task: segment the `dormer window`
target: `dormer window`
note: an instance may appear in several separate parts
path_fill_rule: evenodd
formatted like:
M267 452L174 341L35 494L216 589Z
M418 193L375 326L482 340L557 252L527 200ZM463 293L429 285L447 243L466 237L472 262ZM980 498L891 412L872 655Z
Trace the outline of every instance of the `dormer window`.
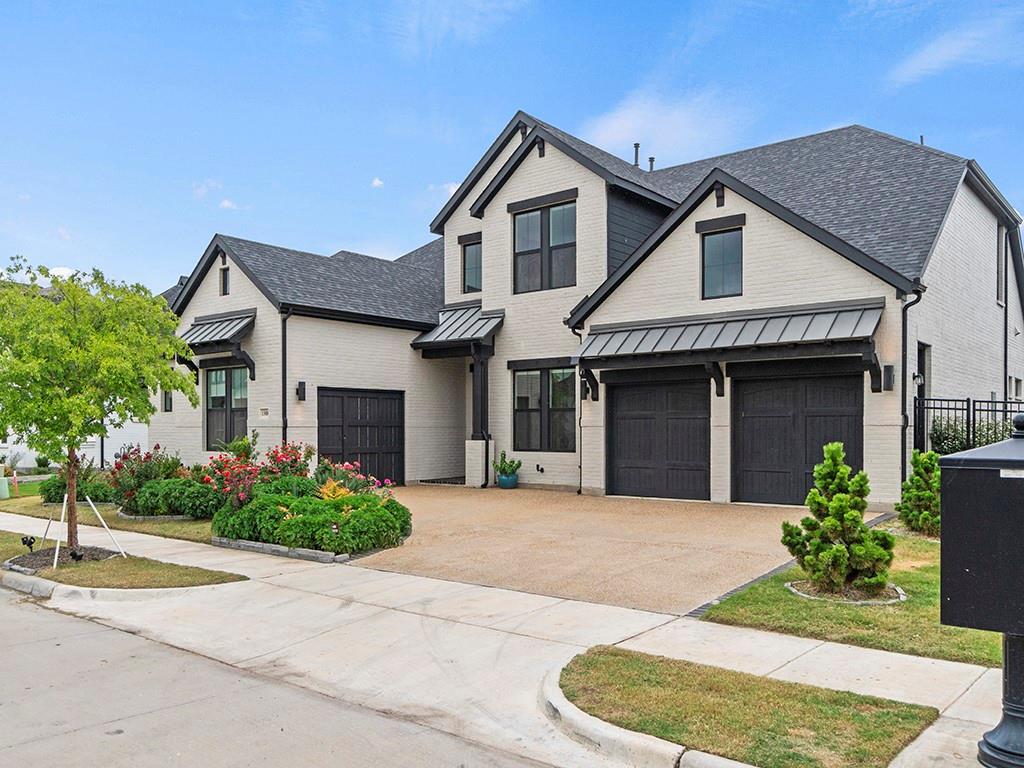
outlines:
M482 251L481 232L460 236L458 240L462 251L462 293L466 294L480 292L482 288Z
M576 285L576 201L560 204L514 214L514 293L521 293L572 286Z
M219 292L221 296L225 296L229 295L230 290L229 271L229 267L225 266L220 268L219 277Z

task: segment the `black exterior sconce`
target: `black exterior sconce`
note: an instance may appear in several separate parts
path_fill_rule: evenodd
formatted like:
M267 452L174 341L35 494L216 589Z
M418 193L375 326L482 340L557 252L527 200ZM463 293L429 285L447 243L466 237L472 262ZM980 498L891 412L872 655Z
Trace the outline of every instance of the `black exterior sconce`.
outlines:
M299 381L296 388L296 393L298 401L306 401L306 382L302 381Z

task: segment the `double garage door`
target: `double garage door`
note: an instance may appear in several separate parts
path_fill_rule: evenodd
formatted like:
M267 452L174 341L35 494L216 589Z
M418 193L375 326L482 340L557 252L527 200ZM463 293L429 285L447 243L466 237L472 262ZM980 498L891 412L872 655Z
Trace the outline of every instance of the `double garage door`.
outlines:
M857 470L863 463L863 374L732 379L732 499L736 501L801 504L813 481L813 466L821 461L821 445L837 439L845 443L848 462ZM646 384L620 384L609 386L607 462L608 491L613 494L708 500L710 496L710 384L705 380Z
M344 461L359 462L361 469L379 479L389 479L396 483L404 483L404 398L402 392L378 390L336 389L319 387L317 391L318 405L318 452L320 457L339 463Z

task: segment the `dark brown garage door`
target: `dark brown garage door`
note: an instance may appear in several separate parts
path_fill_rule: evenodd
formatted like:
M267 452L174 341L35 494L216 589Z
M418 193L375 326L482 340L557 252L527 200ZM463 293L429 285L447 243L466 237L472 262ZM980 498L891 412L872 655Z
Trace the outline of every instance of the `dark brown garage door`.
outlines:
M614 494L689 499L708 499L710 495L710 385L706 380L669 383L616 385L610 388L608 418L609 422L608 461L609 492Z
M863 465L863 375L813 377L733 380L732 479L734 500L752 502L802 504L813 482L813 466L822 460L822 445L832 441L844 442L848 462L856 472Z
M364 471L382 480L389 479L397 483L404 483L404 400L402 392L369 390L318 388L318 451L320 456L335 462L358 461Z

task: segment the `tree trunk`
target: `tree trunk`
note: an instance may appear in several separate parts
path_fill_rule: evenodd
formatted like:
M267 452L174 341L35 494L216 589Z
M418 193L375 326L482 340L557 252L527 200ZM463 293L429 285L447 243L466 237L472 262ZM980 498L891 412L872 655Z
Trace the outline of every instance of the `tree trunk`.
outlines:
M74 448L69 448L65 472L68 499L67 514L67 545L69 549L75 549L79 546L77 525L78 521L76 500L77 494L77 481L79 458Z

